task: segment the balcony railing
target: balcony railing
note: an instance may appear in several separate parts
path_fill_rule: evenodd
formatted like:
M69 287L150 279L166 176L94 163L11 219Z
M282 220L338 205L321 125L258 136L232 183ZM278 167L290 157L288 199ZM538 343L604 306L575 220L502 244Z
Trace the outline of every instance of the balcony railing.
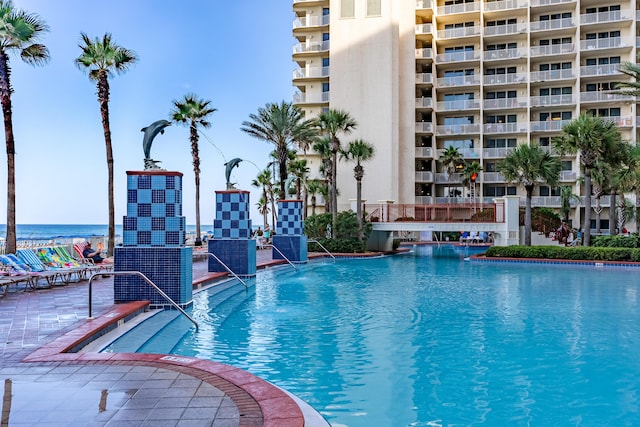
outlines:
M295 93L293 96L293 104L311 104L328 103L330 98L329 95L330 92L324 92L317 94Z
M524 8L528 7L528 2L525 0L505 0L501 1L489 2L484 4L484 11L498 11L516 9Z
M515 147L500 147L498 148L484 148L483 151L483 156L485 159L490 158L502 158L506 157L509 153L515 149Z
M433 77L432 73L417 73L416 76L416 83L421 84L419 83L428 84L432 84L433 82Z
M475 110L480 109L480 100L474 99L468 99L464 100L444 101L437 102L437 111L450 111L471 110Z
M429 205L433 204L433 200L434 200L432 196L415 196L415 202L416 204Z
M611 196L609 195L604 195L600 197L600 206L610 206L611 204ZM582 206L584 206L586 201L586 197L585 196L581 196L580 198L580 202ZM591 199L591 205L592 207L596 206L596 197L592 196Z
M563 44L531 47L531 56L545 56L576 53L576 48L575 44L571 43L565 43Z
M432 24L428 23L426 24L420 24L416 25L415 33L418 35L423 34L431 34L433 33L433 29Z
M431 147L415 147L415 157L418 158L433 158L433 148Z
M324 41L320 42L314 42L300 43L293 46L293 54L303 53L307 53L327 51L329 50L329 45L330 45L329 41Z
M481 2L474 2L472 3L465 3L453 5L446 6L442 6L438 7L437 12L438 10L438 15L445 15L462 13L475 12L480 11Z
M528 98L501 98L499 99L487 99L483 100L483 108L487 110L492 109L519 108L524 108L528 107Z
M573 94L566 94L562 95L536 96L530 97L531 106L534 107L546 106L567 105L575 105L575 98Z
M519 58L526 55L526 49L514 48L516 49L508 49L485 51L483 53L485 61L493 60L510 59L514 59Z
M329 67L315 67L293 70L293 79L312 78L320 78L329 76Z
M416 125L416 133L428 133L432 134L433 132L433 123L429 122L417 122Z
M461 51L459 52L453 52L441 54L436 55L436 62L439 63L466 62L464 61L476 61L480 59L480 51Z
M573 69L560 69L558 70L551 70L534 72L530 73L531 82L542 81L567 80L576 78L575 73Z
M330 20L328 15L324 15L320 16L311 16L296 18L293 22L293 29L311 27L328 26Z
M431 97L423 97L419 98L416 98L416 103L415 101L416 108L433 108L433 101Z
M451 87L466 86L474 86L480 84L480 76L474 75L468 75L464 76L460 76L439 78L436 81L436 86L439 88Z
M610 120L614 122L618 127L633 127L634 123L633 118L633 116L603 116L604 119Z
M580 67L580 71L581 77L592 76L602 76L618 74L622 74L620 71L620 64L605 64L601 65L584 66Z
M436 135L452 135L475 134L480 134L480 124L467 124L465 125L436 125Z
M416 0L416 9L431 9L432 7L432 0Z
M484 183L489 183L504 182L506 181L503 175L497 172L483 172L482 174L482 178Z
M526 33L527 29L527 23L519 23L517 24L500 25L494 26L490 26L484 27L484 35L487 36L504 35L508 35L522 33ZM494 3L500 3L499 1Z
M587 92L580 92L580 102L601 102L624 101L629 101L634 98L626 95L617 94L605 91L591 91Z
M458 148L458 151L463 158L468 159L477 159L480 157L481 153L481 149L479 148ZM436 149L437 155L437 157L440 158L446 150L444 149L438 149L437 151Z
M581 40L580 45L581 50L606 49L625 47L631 47L633 46L632 42L630 38L614 37L609 38L594 39L586 40Z
M455 173L451 174L444 172L446 173L436 173L435 176L435 182L440 184L445 183L462 183L463 179L464 178L462 173Z
M578 174L574 171L561 171L560 174L560 181L576 181L577 175Z
M577 1L575 0L531 0L531 6L534 7L553 5L565 4L570 3L574 3Z
M448 39L453 38L468 37L479 36L481 32L481 26L473 26L471 27L465 27L455 28L440 30L437 33L439 39Z
M416 171L415 176L415 181L418 182L424 183L424 182L428 183L432 183L434 178L433 173L434 172L428 171Z
M517 133L527 133L527 123L490 123L484 125L484 134L494 134Z
M540 146L540 148L543 152L548 153L555 156L559 156L560 154L554 147L549 145L544 145L546 146Z
M560 196L533 196L531 199L532 206L537 207L560 207L560 203L561 199ZM522 206L523 204L527 201L523 199L520 201Z
M530 127L532 132L562 131L563 126L571 122L571 120L548 120L546 121L534 121L530 122Z
M500 74L488 75L484 76L484 84L487 85L510 84L527 83L527 74L523 73L511 73L509 74Z
M557 19L541 21L536 21L530 22L530 32L539 31L547 31L563 29L571 28L575 28L575 24L572 18L566 18L562 19Z
M420 58L428 59L432 59L433 57L433 49L431 48L420 48L416 49L416 59L422 59Z
M633 20L633 11L626 9L624 10L612 11L595 13L583 14L580 17L581 25L585 25L601 23L611 23L621 21L628 21Z

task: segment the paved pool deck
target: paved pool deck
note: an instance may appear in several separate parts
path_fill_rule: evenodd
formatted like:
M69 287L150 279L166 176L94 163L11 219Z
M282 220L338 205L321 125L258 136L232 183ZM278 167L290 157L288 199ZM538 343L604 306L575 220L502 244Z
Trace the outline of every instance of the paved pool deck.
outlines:
M22 287L12 288L0 301L0 375L3 397L0 425L23 426L211 426L219 427L252 426L282 427L328 425L319 418L305 420L304 405L282 390L245 371L218 363L192 358L165 355L73 352L102 330L144 311L146 303L113 304L113 277L103 277L93 280L93 319L88 316L88 281L30 291ZM201 259L194 262L193 271L194 285L213 278L207 271L207 260ZM270 250L260 250L257 254L258 267L273 263Z

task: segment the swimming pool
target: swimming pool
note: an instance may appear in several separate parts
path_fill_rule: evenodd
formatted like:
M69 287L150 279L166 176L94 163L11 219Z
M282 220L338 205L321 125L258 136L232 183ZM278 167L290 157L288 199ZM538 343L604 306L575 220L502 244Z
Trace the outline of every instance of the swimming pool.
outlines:
M528 425L636 425L640 423L640 315L637 269L578 266L465 262L469 249L419 246L410 254L372 259L354 259L304 265L260 272L247 293L242 286L217 287L217 293L207 291L195 295L192 312L201 325L197 333L188 321L169 311L155 317L113 344L105 351L136 351L185 355L218 361L243 368L294 393L317 409L335 426Z

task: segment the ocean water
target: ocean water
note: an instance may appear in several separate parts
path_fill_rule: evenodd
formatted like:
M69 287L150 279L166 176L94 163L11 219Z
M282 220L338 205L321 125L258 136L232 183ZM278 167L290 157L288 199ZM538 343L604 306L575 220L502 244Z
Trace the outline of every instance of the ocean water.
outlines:
M107 236L108 232L108 224L17 224L16 231L18 240L50 240L54 239L83 238ZM0 238L6 238L6 224L0 224ZM207 225L207 227L201 227L201 234L212 234L211 225ZM187 225L186 230L187 234L194 234L196 230L195 225ZM122 225L118 223L115 227L116 236L122 236Z

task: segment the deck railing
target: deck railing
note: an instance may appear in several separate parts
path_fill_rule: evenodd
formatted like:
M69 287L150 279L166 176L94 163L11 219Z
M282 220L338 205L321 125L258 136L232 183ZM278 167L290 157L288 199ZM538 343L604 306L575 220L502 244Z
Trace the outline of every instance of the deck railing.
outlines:
M458 222L483 223L489 223L504 222L498 218L504 218L503 205L476 203L470 203L466 204L428 204L424 205L408 204L373 204L365 206L365 212L368 212L367 220L373 222Z

